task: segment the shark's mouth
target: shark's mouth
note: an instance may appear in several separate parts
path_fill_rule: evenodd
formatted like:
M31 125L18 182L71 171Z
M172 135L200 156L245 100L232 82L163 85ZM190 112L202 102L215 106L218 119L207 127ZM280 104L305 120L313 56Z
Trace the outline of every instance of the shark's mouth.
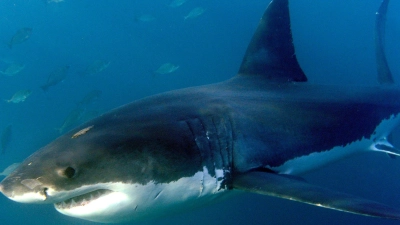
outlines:
M75 207L84 206L99 198L108 194L112 193L113 191L106 189L99 189L94 191L68 199L64 201L57 203L54 204L56 209L62 210L74 208Z

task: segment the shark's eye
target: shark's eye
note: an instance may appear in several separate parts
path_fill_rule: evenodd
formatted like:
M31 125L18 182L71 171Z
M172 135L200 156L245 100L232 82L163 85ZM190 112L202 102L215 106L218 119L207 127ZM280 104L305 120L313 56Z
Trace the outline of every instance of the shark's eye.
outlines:
M71 167L67 167L64 171L64 175L68 178L73 178L75 174L75 169Z

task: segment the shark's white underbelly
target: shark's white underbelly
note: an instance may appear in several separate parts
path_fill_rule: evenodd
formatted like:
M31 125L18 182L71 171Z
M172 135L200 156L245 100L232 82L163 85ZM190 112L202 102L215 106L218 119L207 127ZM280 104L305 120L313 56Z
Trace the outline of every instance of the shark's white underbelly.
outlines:
M286 174L291 174L295 175L304 173L316 169L325 165L336 161L342 158L350 156L359 153L370 151L384 152L390 154L397 155L400 153L387 141L387 137L394 128L400 124L400 114L393 115L388 119L382 120L373 133L369 138L363 137L362 139L356 140L343 146L335 146L334 148L319 152L315 152L308 155L301 156L287 161L283 164L277 167L267 167L279 173ZM381 149L383 145L386 149Z

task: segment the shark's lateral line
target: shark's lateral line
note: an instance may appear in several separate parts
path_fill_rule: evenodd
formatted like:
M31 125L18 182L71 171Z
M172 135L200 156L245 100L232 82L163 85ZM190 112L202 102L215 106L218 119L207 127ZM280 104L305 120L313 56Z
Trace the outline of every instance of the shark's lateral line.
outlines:
M173 91L145 98L113 110L65 134L33 154L0 183L0 191L11 200L26 203L53 203L58 211L66 215L97 222L116 222L146 218L177 212L228 196L236 190L242 190L289 199L328 208L364 215L395 219L400 219L400 210L374 202L315 186L293 176L359 152L378 151L399 156L398 151L387 141L387 137L400 120L400 89L394 85L382 85L374 87L309 85L297 61L291 35L288 0L273 0L269 5L246 52L238 75L225 82ZM386 61L381 57L377 63ZM383 24L377 24L377 30ZM378 37L384 32L377 32ZM386 79L392 76L383 75Z

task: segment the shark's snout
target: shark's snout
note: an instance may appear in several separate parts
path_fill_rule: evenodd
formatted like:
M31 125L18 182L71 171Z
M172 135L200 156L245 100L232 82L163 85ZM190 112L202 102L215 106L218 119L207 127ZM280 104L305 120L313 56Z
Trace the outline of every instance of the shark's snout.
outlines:
M8 198L14 201L24 203L40 203L44 202L47 198L47 188L43 186L41 182L35 179L26 179L22 180L11 177L6 177L0 184L0 192Z

